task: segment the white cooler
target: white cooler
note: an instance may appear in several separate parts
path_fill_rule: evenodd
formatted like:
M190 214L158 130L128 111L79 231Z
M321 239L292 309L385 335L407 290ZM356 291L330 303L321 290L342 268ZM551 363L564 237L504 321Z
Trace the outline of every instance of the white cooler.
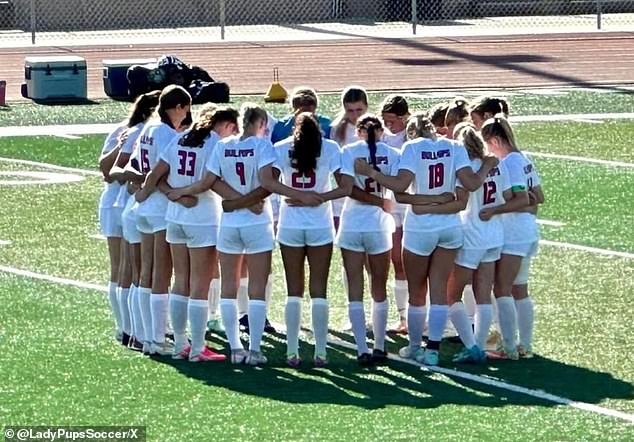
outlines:
M42 57L26 57L25 62L25 70L26 90L22 92L25 97L35 100L87 100L87 75L86 62L84 58L75 56L44 56Z

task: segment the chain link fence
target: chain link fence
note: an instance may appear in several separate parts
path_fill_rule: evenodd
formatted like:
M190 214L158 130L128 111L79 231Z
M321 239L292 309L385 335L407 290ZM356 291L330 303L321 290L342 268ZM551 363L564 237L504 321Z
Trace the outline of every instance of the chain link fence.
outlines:
M53 0L0 0L0 39L31 37L32 42L44 43L65 37L79 44L102 41L102 43L135 42L160 38L177 42L188 36L193 41L248 38L267 39L296 38L301 33L319 33L334 37L344 35L408 36L425 31L437 36L468 31L504 33L504 29L534 31L541 27L553 31L605 29L610 30L634 30L634 0L337 0L196 0Z

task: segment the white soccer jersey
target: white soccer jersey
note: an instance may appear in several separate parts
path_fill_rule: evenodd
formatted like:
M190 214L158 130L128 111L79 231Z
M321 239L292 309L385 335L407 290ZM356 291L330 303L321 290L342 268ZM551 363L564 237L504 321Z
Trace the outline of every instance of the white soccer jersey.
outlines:
M501 216L494 216L488 221L482 221L479 216L480 212L484 209L499 206L505 202L503 193L511 188L509 175L505 165L501 163L491 170L482 186L470 194L466 210L460 213L464 232L463 249L488 249L502 247L504 240L504 228ZM482 165L481 159L473 159L471 163L472 170L479 170Z
M183 146L179 143L189 131L185 131L181 136L174 138L168 147L161 152L160 158L170 166L167 182L173 188L186 187L202 179L206 171L206 165L217 143L220 139L219 135L212 131L200 147ZM196 195L198 201L197 205L191 208L187 208L176 202L169 201L165 217L166 221L184 225L219 225L221 209L220 198L213 192L209 190Z
M458 181L456 175L457 171L466 167L470 167L470 162L464 146L457 141L441 138L434 141L429 139L419 138L405 143L398 170L408 170L415 175L411 190L416 194L425 195L438 195L448 192L454 192ZM413 213L410 206L407 210L406 218L404 224L404 231L436 231L460 225L460 218L458 214L431 214L417 215Z
M373 205L364 204L347 196L341 217L340 230L344 232L376 232L385 231L394 232L395 226L393 217L381 208ZM344 172L355 177L354 186L381 198L387 198L390 194L388 190L370 178L362 175L354 175L354 161L358 158L366 159L370 163L370 154L367 142L362 140L345 147L343 155ZM396 175L398 171L399 152L395 149L382 142L377 142L376 165L384 175Z
M234 189L244 195L260 187L259 170L268 165L274 164L277 159L270 140L266 138L249 137L243 140L238 136L232 136L218 142L210 157L207 167L212 173L221 178ZM272 223L272 214L270 202L266 199L263 213L256 215L246 208L227 213L223 212L220 225L230 227L240 227L259 224Z
M269 139L271 139L273 134L273 130L278 121L272 114L267 111L267 128L265 134Z
M135 143L135 147L138 151L141 169L144 174L148 173L155 167L159 160L161 151L167 147L178 134L172 127L158 120L154 120L147 123L141 132L137 143ZM139 204L138 215L143 216L164 216L167 209L168 199L164 194L157 189L146 200Z
M100 197L99 204L99 209L113 208L118 194L122 186L116 181L112 183L105 183L104 189ZM127 125L123 123L115 128L105 139L101 154L102 156L107 154L117 147L119 136L127 129Z
M400 151L403 145L407 140L407 133L405 129L397 133L392 133L386 128L383 133L381 141L390 146Z
M277 155L275 166L281 173L282 182L286 185L300 191L310 191L322 193L332 190L331 180L334 181L334 173L341 169L341 152L337 142L322 138L321 152L314 171L307 175L301 174L291 166L291 154L293 152L294 138L290 137L275 144L275 151ZM332 212L331 205L326 203L316 207L294 207L286 205L285 198L282 198L279 216L279 227L294 229L319 229L333 227Z
M539 230L534 213L516 212L514 213L507 213L502 216L504 227L504 244L532 243L539 240ZM541 185L540 179L532 162L521 153L517 152L512 152L505 157L501 162L505 166L509 173L511 187L520 186L528 190Z
M386 128L383 133L382 140L383 142L399 151L399 155L402 151L403 146L407 139L407 133L406 128L397 133L392 133ZM394 204L392 212L394 215L398 214L404 217L408 205L397 203L394 195L392 192L391 198Z
M132 155L134 151L140 135L146 123L142 122L132 127L127 130L127 137L125 143L121 147L120 152ZM115 207L125 208L127 201L130 196L127 191L127 186L123 185L120 189L117 196L114 206Z
M337 129L335 126L331 126L330 134L329 138L338 142L342 146L348 145L360 140L357 134L356 129L356 125L346 122L344 136L343 140L338 140L336 136Z

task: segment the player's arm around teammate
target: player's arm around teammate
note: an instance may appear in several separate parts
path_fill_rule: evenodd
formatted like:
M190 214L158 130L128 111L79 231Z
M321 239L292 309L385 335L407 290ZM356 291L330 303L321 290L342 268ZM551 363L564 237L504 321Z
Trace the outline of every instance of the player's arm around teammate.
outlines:
M537 251L539 236L539 231L535 214L525 210L532 205L529 190L540 200L544 201L538 176L533 163L521 153L517 147L511 125L501 113L483 123L482 135L490 151L500 158L508 171L514 198L500 206L482 210L480 214L481 219L486 220L497 214L503 214L504 234L504 244L501 257L497 264L494 291L498 307L500 327L502 334L502 345L499 351L489 353L490 357L509 359L532 356L532 340L534 317L534 309L532 298L528 296L527 286L530 261ZM519 342L517 335L519 330Z
M336 242L342 253L348 289L348 313L357 347L359 365L366 366L385 361L387 356L385 349L385 339L389 307L386 288L389 271L393 235L395 228L394 219L391 214L376 205L363 203L357 199L348 198L345 203ZM354 161L359 158L365 160L373 172L379 172L389 176L396 174L400 154L397 150L380 141L383 131L382 121L372 115L361 116L357 123L357 133L360 141L347 146L344 150L344 170L350 168L350 174L354 174L354 186L360 191L381 199L389 198L388 191L366 173L354 173ZM369 264L370 274L370 290L373 301L372 318L372 326L375 340L372 354L369 350L366 339L366 330L363 298L364 284L363 277L366 258Z
M222 276L220 310L226 333L231 349L231 363L265 364L268 359L262 354L260 346L266 317L265 292L271 265L271 253L274 246L271 209L269 204L265 204L264 210L258 214L246 209L222 213L218 234L217 249L220 255L220 264ZM241 110L241 133L218 142L207 164L208 172L203 179L203 190L212 187L217 179L221 179L238 192L244 195L260 187L259 170L275 162L276 158L271 143L265 136L267 121L266 111L256 105L245 103ZM245 351L239 336L236 299L240 276L239 271L242 255L245 255L249 276L248 294L249 298L248 312L250 335L250 345L249 352ZM189 193L188 188L179 188L171 192L177 197Z
M466 209L461 215L464 236L463 245L459 250L455 260L455 265L449 279L447 290L449 309L449 317L466 348L454 357L454 362L469 363L482 363L486 358L484 348L489 328L492 320L491 293L495 271L495 262L500 258L503 242L503 226L501 217L497 216L487 221L480 220L481 209L502 205L506 199L512 198L512 193L508 173L502 164L492 169L482 187L469 195L469 201ZM485 143L471 123L460 123L455 129L458 140L465 144L473 170L480 167L485 155ZM463 292L466 285L472 283L476 302L475 326L474 330L463 303Z
M464 197L459 190L456 206L448 213L425 213L418 215L410 205L405 219L403 245L403 260L408 281L409 295L408 324L410 345L402 349L401 356L414 358L429 365L438 365L439 346L447 318L448 307L446 299L447 281L457 249L462 245L462 227L456 211L464 205ZM472 171L466 152L461 144L436 136L433 126L425 114L413 115L408 124L420 137L406 143L403 149L397 176L390 177L369 168L365 161L357 159L355 165L357 171L366 175L396 192L404 192L412 183L416 196L435 197L456 190L458 177L467 176L480 185L496 161L487 161L477 173ZM420 347L426 314L425 297L428 277L429 281L431 304L429 314L429 340L425 352Z
M147 341L144 344L144 352L151 354L171 355L174 349L165 339L168 308L168 292L172 271L172 262L169 247L166 241L166 233L167 223L165 218L168 202L167 196L160 192L154 192L138 204L137 215L137 228L142 233L141 256L140 294L142 307L142 317ZM143 129L135 148L138 152L132 155L139 158L142 171L146 176L159 162L161 151L167 147L178 134L176 130L188 114L191 104L191 97L183 88L176 86L167 86L160 95L157 113L159 118L148 122Z
M133 145L143 124L150 116L158 103L158 94L147 94L138 98L133 105L129 116L123 124L119 126L107 137L99 162L99 166L103 174L106 184L99 203L99 217L102 233L107 239L111 265L111 275L109 287L109 297L114 316L116 321L118 338L126 346L129 342L129 338L132 331L132 326L128 301L130 297L131 275L128 244L125 239L122 217L125 205L127 194L124 180L116 180L110 176L110 171L123 151L127 153L126 163Z
M312 324L315 336L315 351L312 359L317 367L327 363L326 351L328 326L327 282L332 254L334 231L331 208L328 201L345 196L351 192L352 178L347 176L340 178L338 187L332 190L331 179L341 170L341 154L338 144L323 137L317 118L311 113L300 113L297 118L292 136L281 141L275 145L277 160L273 167L280 172L281 182L273 175L270 166L261 171L262 186L285 197L281 201L277 237L280 246L285 272L288 294L285 310L285 317L287 329L287 364L295 368L300 365L299 348L299 335L301 320L301 305L305 289L304 267L307 259L309 266L309 291L312 307Z

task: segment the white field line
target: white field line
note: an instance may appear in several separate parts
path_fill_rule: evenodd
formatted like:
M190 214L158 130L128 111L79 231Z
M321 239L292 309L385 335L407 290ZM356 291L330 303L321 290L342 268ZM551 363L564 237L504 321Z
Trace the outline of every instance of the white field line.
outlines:
M0 272L8 273L44 281L86 289L101 291L107 293L108 288L105 286L77 281L69 279L56 277L15 268L2 265L0 265Z
M118 124L77 124L75 125L57 125L35 126L12 126L0 128L0 137L40 136L47 136L54 135L61 136L76 135L105 134L110 133Z
M584 157L565 155L535 152L528 151L524 151L527 155L532 156L573 161L583 162L607 166L617 167L634 168L634 163L605 160Z
M556 221L546 220L539 219L538 218L537 223L541 225L545 225L555 227L561 227L565 226L565 223L560 222Z
M530 389L505 382L491 377L471 374L454 369L449 369L437 366L426 366L415 361L402 358L395 354L388 354L388 358L403 363L420 367L424 370L442 374L451 377L462 379L529 396L578 409L616 418L624 420L630 423L634 424L634 414L630 414L583 402L579 402L563 397L547 393L543 391ZM356 345L336 338L330 338L329 343L344 347L352 350L356 350Z
M0 137L41 136L55 136L68 137L72 139L72 135L108 134L117 126L117 123L106 123L104 124L84 124L62 125L28 126L12 126L0 128ZM511 122L548 122L581 121L587 120L594 123L609 119L611 120L634 119L634 113L589 113L586 114L533 115L517 116L510 116Z
M542 115L510 116L510 122L552 122L577 121L592 120L593 123L600 122L604 120L634 119L634 113L589 113L585 114L564 114Z
M0 157L0 162L7 162L11 163L28 165L57 170L69 172L80 173L85 175L98 176L103 176L100 172L95 171L76 168L67 167L59 166L53 164L33 161L16 159L10 158Z
M11 245L12 243L11 241L1 240L0 241L0 246Z
M516 393L523 394L543 400L591 412L597 414L608 416L624 420L634 424L634 415L582 402L573 401L569 399L540 391L530 389L501 381L490 377L486 377L440 367L427 367L414 361L403 359L398 356L393 354L389 354L390 359L416 366L451 377L455 377L509 391ZM0 265L0 272L3 272L66 285L87 289L92 289L106 293L108 289L104 286L76 281L68 279L55 277ZM350 343L332 337L328 340L332 344L342 346L356 351L356 346ZM284 330L284 327L276 324L280 329Z
M100 234L93 234L88 236L92 239L99 240L107 240L105 239L107 238Z
M545 245L575 250L585 252L609 256L619 257L629 259L634 259L634 253L614 251L610 250L597 248L574 244L562 242L553 241L545 240L539 240L540 245Z
M58 134L55 136L62 138L72 140L77 140L82 138L81 136L65 134Z

